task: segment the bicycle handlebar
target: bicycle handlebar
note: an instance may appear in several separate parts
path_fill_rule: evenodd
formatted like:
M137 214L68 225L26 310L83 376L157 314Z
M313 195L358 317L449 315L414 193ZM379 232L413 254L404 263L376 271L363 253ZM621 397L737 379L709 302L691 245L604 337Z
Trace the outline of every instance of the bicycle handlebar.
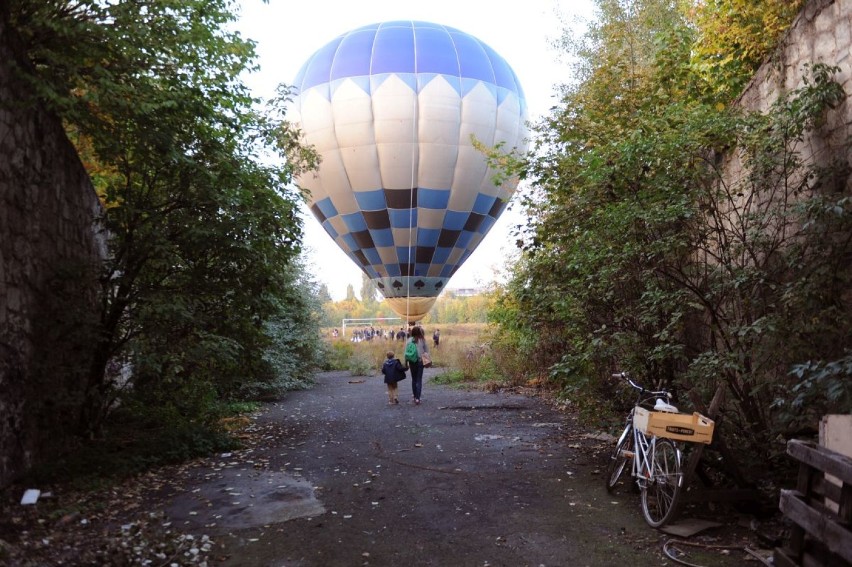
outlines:
M626 380L630 386L639 391L640 395L648 394L649 395L660 395L665 396L670 399L672 397L671 393L666 390L654 391L648 390L643 387L632 380L627 372L619 372L611 375L615 378L622 378Z

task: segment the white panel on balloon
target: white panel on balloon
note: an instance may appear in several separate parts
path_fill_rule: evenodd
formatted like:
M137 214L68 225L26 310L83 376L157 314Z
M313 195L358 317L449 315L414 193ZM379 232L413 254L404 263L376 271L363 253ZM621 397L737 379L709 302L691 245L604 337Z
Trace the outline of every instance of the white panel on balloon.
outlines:
M424 143L457 144L461 121L461 98L455 89L442 77L438 76L422 89L418 97L419 107L418 125L419 129L419 142Z
M523 119L520 114L520 105L516 96L510 93L497 108L497 116L495 136L495 145L500 142L504 142L504 146L502 150L507 152L520 145L524 142L520 136L522 123Z
M392 230L394 245L398 247L405 247L412 246L412 255L411 262L414 263L414 251L413 247L416 246L417 238L417 227L414 225L410 231L409 228L393 228Z
M443 223L446 212L445 209L430 209L422 207L418 207L418 225L420 228L433 229L439 229L443 228Z
M472 133L478 141L488 146L494 145L495 119L497 112L497 105L495 96L491 89L481 82L462 98L462 122L460 133L459 144L471 145L470 136Z
M392 247L380 247L376 249L382 261L383 265L382 267L377 267L378 271L386 276L387 272L386 266L393 264L397 264L398 260L396 248Z
M419 149L420 161L416 184L418 187L440 189L447 189L452 186L454 170L458 157L459 148L455 143L447 144L421 143Z
M366 93L352 81L348 80L343 82L336 90L331 102L331 109L333 113L334 125L337 136L337 141L340 147L367 145L375 142L373 127L373 114L371 100L368 94Z
M337 140L335 135L333 118L330 101L323 97L314 90L310 90L301 100L300 116L302 121L301 127L306 136L306 143L315 146L317 151L321 152L337 146Z
M417 172L417 146L413 143L417 138L415 122L417 99L413 90L399 78L391 76L376 89L373 94L374 123L382 185L385 189L411 189L413 177Z
M448 209L456 211L468 211L472 210L479 189L486 178L487 170L487 164L482 154L471 146L459 146L459 157L456 167Z
M333 204L339 213L344 214L353 213L359 209L351 188L341 155L340 150L330 150L322 154L322 160L318 169L322 183L321 191L330 197Z

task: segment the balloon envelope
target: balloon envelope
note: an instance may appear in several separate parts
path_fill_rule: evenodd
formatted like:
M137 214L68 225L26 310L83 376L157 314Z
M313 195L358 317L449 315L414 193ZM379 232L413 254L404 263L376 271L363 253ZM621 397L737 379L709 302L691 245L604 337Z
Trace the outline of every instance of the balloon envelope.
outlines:
M309 208L335 242L377 285L396 312L414 321L426 314L439 293L499 218L516 186L516 179L497 184L483 154L474 147L471 137L488 146L503 144L504 150L526 150L526 103L518 79L504 59L482 41L451 27L419 21L395 21L364 26L337 37L312 55L300 70L294 82L298 95L295 101L296 121L304 133L304 142L315 147L322 159L317 171L299 177L298 184L309 191Z

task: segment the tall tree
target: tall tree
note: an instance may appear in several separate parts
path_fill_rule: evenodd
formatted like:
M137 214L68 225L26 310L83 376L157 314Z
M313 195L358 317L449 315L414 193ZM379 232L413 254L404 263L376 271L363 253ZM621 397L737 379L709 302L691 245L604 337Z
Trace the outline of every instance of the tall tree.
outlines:
M299 283L297 259L302 234L296 209L300 196L288 188L295 169L310 162L311 154L301 152L294 134L282 122L286 91L262 114L240 78L253 67L254 45L227 28L235 19L231 0L115 0L41 1L9 0L9 16L32 67L23 71L49 108L62 117L86 160L107 211L106 222L110 232L110 257L102 277L103 303L100 331L92 343L96 352L79 429L95 431L118 396L131 394L147 407L159 407L159 415L201 423L214 415L215 401L235 395L250 381L269 379L269 367L262 355L272 342L263 323L297 315L290 290ZM256 156L272 151L281 159L261 162ZM130 383L121 369L133 368Z
M370 304L374 304L379 293L377 285L370 277L363 273L362 274L362 282L360 292L361 301Z

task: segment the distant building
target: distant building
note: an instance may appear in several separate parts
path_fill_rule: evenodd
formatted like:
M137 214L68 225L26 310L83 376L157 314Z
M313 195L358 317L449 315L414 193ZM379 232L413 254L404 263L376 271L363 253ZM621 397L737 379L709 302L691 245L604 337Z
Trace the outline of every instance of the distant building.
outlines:
M479 295L485 293L486 290L483 288L447 288L447 293L452 295L456 297L469 297Z

